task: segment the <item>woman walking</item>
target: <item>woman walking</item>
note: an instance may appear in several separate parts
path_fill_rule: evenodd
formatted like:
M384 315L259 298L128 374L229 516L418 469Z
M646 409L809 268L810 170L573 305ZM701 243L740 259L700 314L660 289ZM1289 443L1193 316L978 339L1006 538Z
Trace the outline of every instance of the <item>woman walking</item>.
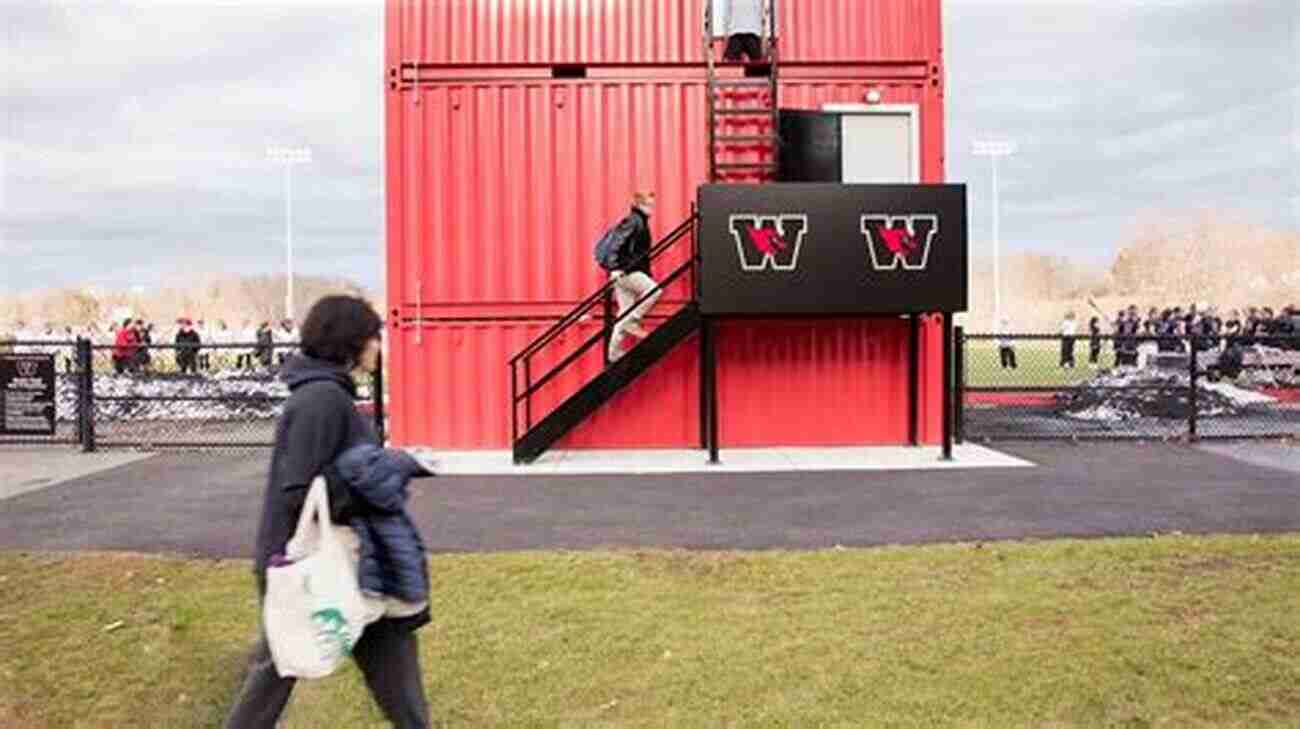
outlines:
M356 387L350 372L359 369L373 372L378 360L383 320L362 298L331 295L315 303L301 329L301 355L286 362L281 375L292 391L277 425L269 477L256 542L255 570L259 599L265 596L267 567L273 555L283 554L303 507L308 488L344 451L361 444L380 445L370 423L355 409ZM397 729L428 729L428 711L420 671L416 630L430 621L427 606L414 616L382 619L367 626L352 653L378 706ZM225 725L226 729L274 729L296 682L278 675L263 633L250 661L250 670ZM341 479L330 478L331 520L346 524L357 509Z

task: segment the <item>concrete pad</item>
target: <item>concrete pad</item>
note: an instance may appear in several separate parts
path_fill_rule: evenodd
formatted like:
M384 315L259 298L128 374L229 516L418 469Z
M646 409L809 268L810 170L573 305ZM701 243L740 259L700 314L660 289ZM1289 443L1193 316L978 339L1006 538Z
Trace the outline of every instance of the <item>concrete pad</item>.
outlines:
M1197 446L1203 451L1230 458L1257 466L1276 469L1300 474L1300 444L1277 442L1242 441L1238 442L1212 443ZM1300 478L1295 484L1300 490Z
M1033 467L1033 463L983 446L965 444L955 447L953 461L942 461L939 447L786 448L728 449L720 451L721 464L709 465L707 453L701 450L576 450L548 452L534 464L515 466L510 451L444 451L432 453L438 474L450 476L490 475L559 475L721 473L771 473L839 471L887 471Z
M89 454L63 448L32 448L23 447L0 449L0 501L149 458L152 454L126 451L109 451Z

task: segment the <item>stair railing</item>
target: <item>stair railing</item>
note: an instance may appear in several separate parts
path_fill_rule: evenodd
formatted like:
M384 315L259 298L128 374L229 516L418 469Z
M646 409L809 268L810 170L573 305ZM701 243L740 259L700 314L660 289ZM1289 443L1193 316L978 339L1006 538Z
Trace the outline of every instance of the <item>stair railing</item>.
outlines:
M690 216L633 263L636 267L645 262L653 262L684 239L691 239L691 256L641 297L620 316L614 316L609 304L616 284L612 279L580 303L557 322L510 359L512 412L511 417L511 442L518 442L520 435L520 411L522 405L524 433L534 425L532 397L598 343L608 342L616 325L626 319L642 304L675 282L689 271L693 273L698 256L695 233L697 216L694 210ZM603 306L601 331L587 338L582 344L553 367L534 380L531 359L571 328L590 319L592 310L598 306Z

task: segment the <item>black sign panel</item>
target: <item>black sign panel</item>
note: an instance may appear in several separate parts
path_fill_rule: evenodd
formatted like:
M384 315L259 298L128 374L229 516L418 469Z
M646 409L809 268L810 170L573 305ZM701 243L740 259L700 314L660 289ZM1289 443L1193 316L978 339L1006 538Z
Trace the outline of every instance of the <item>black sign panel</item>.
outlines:
M852 315L966 311L968 301L966 192L965 185L892 185L770 184L766 185L704 185L699 191L701 273L699 285L702 314L710 315Z
M0 355L0 435L55 435L55 364L53 355L7 355Z

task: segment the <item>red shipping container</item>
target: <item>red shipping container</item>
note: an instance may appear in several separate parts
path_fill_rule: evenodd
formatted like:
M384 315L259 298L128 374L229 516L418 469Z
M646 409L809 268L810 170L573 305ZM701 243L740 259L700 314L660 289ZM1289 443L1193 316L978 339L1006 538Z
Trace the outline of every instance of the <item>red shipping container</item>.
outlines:
M389 66L417 60L427 64L458 66L516 66L532 64L572 64L619 65L704 64L702 36L704 0L388 0L387 59ZM777 11L782 63L844 63L927 60L941 56L940 0L777 0Z
M509 358L603 283L590 246L603 228L626 211L630 191L649 187L660 194L653 232L661 236L689 216L696 189L707 177L706 77L701 55L701 1L391 1L387 9L387 252L394 441L446 448L502 448L510 446ZM907 326L901 319L725 322L718 338L721 439L724 446L896 443L907 439ZM882 103L913 105L918 112L922 182L944 181L942 72L938 0L785 0L780 3L782 58L779 99L783 108L817 109L828 103L861 103L870 89L880 91ZM683 447L699 445L698 347L693 339L681 345L565 440L568 447ZM940 326L928 320L922 330L921 437L932 443L940 437ZM534 403L535 420L599 371L600 354L595 352L544 390ZM686 285L674 285L656 312L667 317L690 296ZM557 344L535 362L536 374L567 352ZM665 273L688 254L683 245L655 269ZM586 78L565 78L571 64L581 64Z

